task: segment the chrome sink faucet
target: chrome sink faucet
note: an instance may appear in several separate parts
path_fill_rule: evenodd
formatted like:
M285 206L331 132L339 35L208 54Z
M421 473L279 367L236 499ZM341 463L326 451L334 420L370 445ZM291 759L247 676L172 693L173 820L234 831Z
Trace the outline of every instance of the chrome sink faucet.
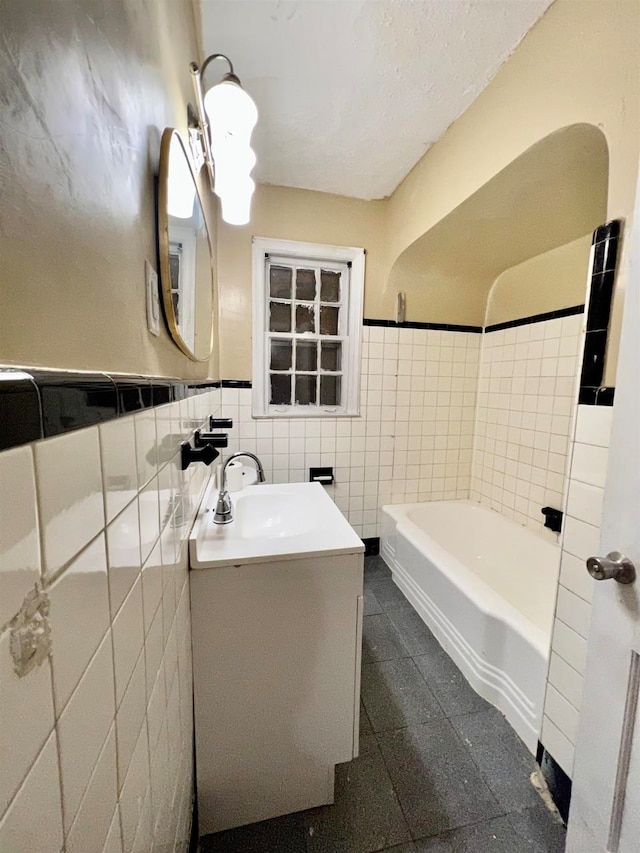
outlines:
M220 489L217 500L213 520L215 524L226 524L233 521L233 506L227 488L227 477L226 473L228 465L235 459L241 457L246 457L252 460L255 464L258 477L258 483L264 483L265 479L264 470L261 462L257 456L249 452L237 452L230 455L227 459L222 468L220 478Z

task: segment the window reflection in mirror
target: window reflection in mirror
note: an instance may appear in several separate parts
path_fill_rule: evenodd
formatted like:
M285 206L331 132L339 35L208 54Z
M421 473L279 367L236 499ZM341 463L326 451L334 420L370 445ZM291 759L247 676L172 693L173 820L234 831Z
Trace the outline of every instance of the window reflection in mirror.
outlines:
M212 265L211 246L201 202L183 143L175 130L169 128L164 131L161 147L158 202L160 270L165 314L172 337L181 350L194 360L205 360L210 356L212 345Z

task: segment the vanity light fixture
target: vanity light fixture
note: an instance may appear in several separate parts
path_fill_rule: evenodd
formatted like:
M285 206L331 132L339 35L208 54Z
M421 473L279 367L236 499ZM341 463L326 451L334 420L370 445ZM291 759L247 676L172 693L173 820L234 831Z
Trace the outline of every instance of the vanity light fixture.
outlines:
M248 93L242 88L239 78L235 75L231 61L222 54L213 54L206 58L200 68L194 61L190 65L196 97L197 119L212 189L221 200L223 218L228 224L243 225L249 223L251 200L256 185L250 175L256 161L255 154L251 148L251 135L259 117L256 105ZM204 93L202 79L207 66L216 59L221 59L228 63L229 69L220 82Z

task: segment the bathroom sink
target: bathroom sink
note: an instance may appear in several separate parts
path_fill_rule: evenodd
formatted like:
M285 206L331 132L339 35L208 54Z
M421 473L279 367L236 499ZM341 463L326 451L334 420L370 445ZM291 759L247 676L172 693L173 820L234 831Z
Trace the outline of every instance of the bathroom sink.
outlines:
M235 523L239 536L244 539L251 539L298 536L307 533L313 525L312 510L307 499L303 496L297 497L290 493L267 493L247 490L247 494L241 493L235 503Z
M271 484L251 485L231 495L233 506L233 521L224 525L216 525L213 520L217 491L212 483L204 497L190 539L190 568L203 568L222 565L250 563L318 554L344 554L363 550L363 544L322 486L317 483Z

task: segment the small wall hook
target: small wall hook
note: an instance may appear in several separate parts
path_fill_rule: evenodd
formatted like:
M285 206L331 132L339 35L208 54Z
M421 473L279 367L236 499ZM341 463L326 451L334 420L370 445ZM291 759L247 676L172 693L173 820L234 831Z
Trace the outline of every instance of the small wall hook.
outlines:
M202 462L208 466L221 454L210 444L206 444L200 448L193 448L188 441L181 444L181 466L182 470L186 470L192 462Z

